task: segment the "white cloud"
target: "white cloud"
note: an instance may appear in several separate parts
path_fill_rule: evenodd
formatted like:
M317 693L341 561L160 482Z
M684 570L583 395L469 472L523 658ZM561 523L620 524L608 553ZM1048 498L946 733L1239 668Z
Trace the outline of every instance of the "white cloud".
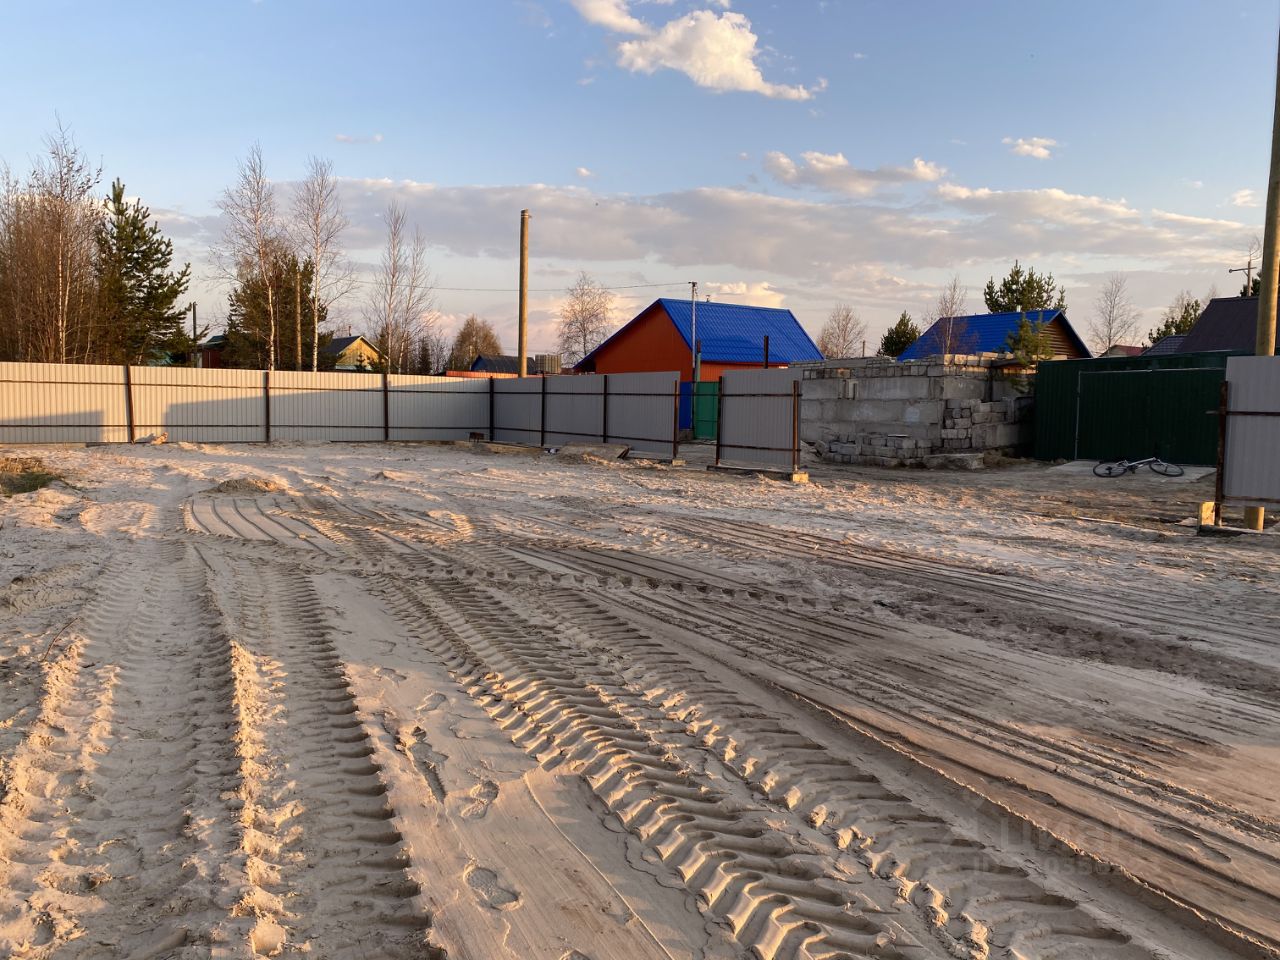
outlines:
M584 166L580 166L575 169L576 176L582 179L588 179L594 176L594 172Z
M722 300L737 303L747 303L755 306L772 307L784 307L786 294L767 281L759 282L740 282L710 283L704 285L705 292L711 295L712 300Z
M627 0L570 0L571 4L586 21L617 33L637 35L647 35L652 32L650 26L631 15L628 6Z
M808 101L825 83L809 89L801 85L778 84L765 80L757 61L759 54L758 39L749 20L742 14L734 12L719 14L701 9L670 21L650 36L621 43L618 47L618 65L633 72L653 73L660 69L671 69L684 73L698 86L720 92L738 91L758 93L771 98Z
M1233 193L1229 199L1231 205L1237 207L1251 208L1259 205L1257 197L1255 193L1252 189L1242 189Z
M350 144L367 144L372 143L374 144L383 142L383 135L380 133L376 133L371 136L358 136L339 133L334 138L336 142Z
M1052 158L1051 148L1058 146L1058 142L1051 138L1036 137L1028 138L1015 138L1006 137L1002 140L1002 144L1011 145L1011 152L1016 155L1029 157L1042 160Z
M941 166L916 157L909 167L882 167L866 170L853 167L842 153L831 154L809 151L801 154L802 165L798 165L786 154L775 151L765 154L764 169L778 181L793 185L805 185L853 196L866 196L887 184L938 181L946 172Z

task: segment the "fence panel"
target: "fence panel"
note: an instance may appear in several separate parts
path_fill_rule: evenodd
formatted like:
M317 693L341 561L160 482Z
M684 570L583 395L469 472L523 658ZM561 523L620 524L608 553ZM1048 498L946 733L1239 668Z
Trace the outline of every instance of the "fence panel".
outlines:
M733 462L796 469L799 465L798 421L799 413L798 391L803 371L797 367L779 370L751 370L727 372L721 377L719 399L719 433L717 439L717 462Z
M1222 485L1222 497L1236 503L1254 506L1274 506L1280 503L1280 357L1231 357L1227 366L1228 398L1228 417Z
M539 445L542 432L541 414L542 390L541 378L499 379L490 381L493 389L493 418L492 439L498 442L522 444L535 446Z
M485 379L392 375L388 377L390 433L389 439L399 441L447 440L466 440L475 432L487 437L489 428L489 381Z
M538 398L545 405L546 421L543 443L551 447L573 442L600 442L604 441L605 387L614 378L601 375L583 375L579 376L551 376L542 378L546 399ZM535 444L540 442L537 436L530 441Z
M607 419L607 441L627 444L637 452L668 457L675 457L677 422L677 388L679 373L673 372L608 374Z
M314 441L379 441L383 439L384 414L382 377L378 374L360 373L273 371L270 377L271 439Z
M166 367L132 367L131 372L136 438L166 433L171 441L204 442L250 442L264 440L266 416L263 371L230 369L201 369Z
M82 365L4 362L0 364L0 443L127 442L130 412L127 408L124 367L114 365Z

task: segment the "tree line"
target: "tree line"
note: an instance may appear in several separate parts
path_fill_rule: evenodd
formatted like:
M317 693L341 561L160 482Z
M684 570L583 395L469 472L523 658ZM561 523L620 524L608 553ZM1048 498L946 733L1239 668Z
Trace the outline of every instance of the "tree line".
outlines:
M922 336L929 336L929 353L964 353L973 351L977 339L965 324L968 291L957 275L949 280L918 324L905 309L882 336L874 354L897 358ZM1083 329L1095 354L1102 355L1116 345L1133 344L1140 336L1141 313L1132 302L1126 277L1117 273L1105 277ZM982 291L987 313L1066 310L1066 291L1050 273L1041 273L1016 261L1008 274L998 282L992 276ZM826 358L855 357L866 342L867 325L848 304L838 303L831 311L820 332L816 345ZM1213 287L1200 299L1187 290L1180 291L1162 314L1158 323L1145 334L1148 345L1153 345L1166 336L1188 333L1209 301L1218 295ZM1042 358L1051 352L1044 326L1024 318L1005 346L1012 353ZM1238 296L1257 296L1260 282L1257 277L1243 284Z

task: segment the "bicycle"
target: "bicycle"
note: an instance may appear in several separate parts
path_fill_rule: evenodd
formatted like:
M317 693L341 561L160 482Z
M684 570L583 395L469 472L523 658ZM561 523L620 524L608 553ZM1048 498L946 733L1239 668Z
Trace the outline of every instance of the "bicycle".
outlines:
M1151 457L1135 461L1122 460L1114 462L1101 462L1093 467L1094 474L1100 477L1116 477L1128 472L1135 473L1140 467L1145 466L1149 467L1151 471L1162 476L1175 477L1181 476L1185 473L1182 467L1172 463L1168 463L1156 457Z

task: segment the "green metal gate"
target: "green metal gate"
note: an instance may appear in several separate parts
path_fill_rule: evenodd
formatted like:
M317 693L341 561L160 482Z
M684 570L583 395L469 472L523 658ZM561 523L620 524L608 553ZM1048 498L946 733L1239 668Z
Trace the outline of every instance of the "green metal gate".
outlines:
M1210 465L1216 462L1218 393L1225 374L1226 352L1040 363L1036 376L1036 456L1041 459L1078 459L1109 460L1153 456L1181 464Z
M694 438L701 440L714 440L717 434L719 407L719 381L705 381L693 384L694 389L693 410L693 424Z

